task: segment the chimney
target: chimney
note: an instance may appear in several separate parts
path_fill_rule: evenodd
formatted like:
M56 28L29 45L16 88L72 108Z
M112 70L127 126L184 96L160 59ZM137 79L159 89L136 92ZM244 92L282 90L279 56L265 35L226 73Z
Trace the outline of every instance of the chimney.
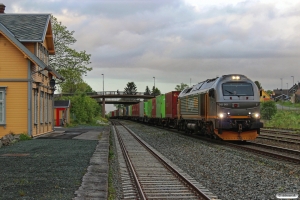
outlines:
M5 8L6 6L2 3L0 3L0 14L4 14Z

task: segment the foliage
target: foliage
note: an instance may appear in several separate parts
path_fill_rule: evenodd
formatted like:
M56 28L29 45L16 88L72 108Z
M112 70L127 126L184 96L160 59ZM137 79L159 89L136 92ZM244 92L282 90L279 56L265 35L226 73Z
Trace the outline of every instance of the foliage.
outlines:
M81 51L79 52L74 49L70 48L70 45L73 45L77 40L73 37L74 31L69 31L65 25L64 27L60 21L59 23L54 16L51 16L51 23L53 32L55 51L55 55L50 55L49 61L49 65L65 78L65 81L62 83L56 83L61 87L62 92L71 93L75 92L77 88L75 86L83 82L82 77L84 75L89 71L93 69L86 66L91 63L90 60L91 55L86 53L86 51Z
M148 86L146 86L145 93L143 94L147 95L150 95L151 93L151 92Z
M277 110L276 103L273 101L268 101L261 103L261 115L262 119L266 119L270 120L272 117L273 116L276 114Z
M298 110L292 111L282 110L278 110L278 111L271 119L271 120L264 123L264 126L267 127L281 128L288 129L300 129L300 111Z
M24 134L20 134L20 141L31 140L32 139L28 134L22 133Z
M292 103L289 101L277 101L276 103L283 106L288 107L292 108L290 109L296 108L300 108L300 104L298 103Z
M181 85L176 85L175 90L177 91L181 91L188 87L188 85L184 83L179 84Z
M273 93L273 91L272 90L268 90L265 92L269 95L272 95Z
M59 98L59 100L70 100L71 102L71 110L70 110L72 118L74 123L79 124L95 123L95 118L101 114L102 108L97 102L96 100L91 98L84 93L76 92L74 96L64 96Z
M125 106L122 104L115 104L113 105L117 108L115 109L123 108ZM120 100L121 100L121 99L120 98Z
M157 96L161 94L161 91L157 88L158 87L154 88L154 85L152 89L151 95Z
M134 82L128 82L125 88L124 89L124 93L127 94L135 95L137 92L137 88Z
M258 81L253 82L256 84L259 90L262 89L261 83Z

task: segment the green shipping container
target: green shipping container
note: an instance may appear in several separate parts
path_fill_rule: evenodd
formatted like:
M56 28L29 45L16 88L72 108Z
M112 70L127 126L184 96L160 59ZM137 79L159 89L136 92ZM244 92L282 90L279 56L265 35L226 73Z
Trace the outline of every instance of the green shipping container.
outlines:
M144 101L144 117L148 115L147 114L148 102L146 101Z
M128 115L131 116L132 116L132 105L128 106L129 112L128 110Z
M156 96L156 118L165 118L166 113L165 104L165 94L160 94L162 95Z
M149 99L151 100L146 100L148 101L144 102L144 106L145 116L148 116L146 117L151 118L152 104L152 99Z

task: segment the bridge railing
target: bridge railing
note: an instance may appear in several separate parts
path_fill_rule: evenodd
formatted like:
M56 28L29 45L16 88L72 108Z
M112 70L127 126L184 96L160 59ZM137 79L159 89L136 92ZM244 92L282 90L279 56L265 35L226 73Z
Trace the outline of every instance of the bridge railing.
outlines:
M126 95L126 93L122 91L104 91L104 95ZM93 92L91 93L87 93L87 95L103 95L103 92ZM145 95L145 93L143 92L135 92L137 93L133 95Z
M125 98L127 99L115 98L105 98L106 103L108 101L118 101L122 102L123 101L128 102L133 101L131 102L136 102L143 101L143 99L131 99ZM93 98L97 101L101 101L104 99L100 98Z

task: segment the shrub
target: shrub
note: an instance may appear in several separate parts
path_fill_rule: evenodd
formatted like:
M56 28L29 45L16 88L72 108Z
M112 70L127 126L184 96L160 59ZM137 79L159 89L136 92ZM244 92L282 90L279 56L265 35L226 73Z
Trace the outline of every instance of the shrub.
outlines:
M20 134L20 141L31 140L32 138L26 134L24 133L22 134Z
M277 113L277 109L276 105L274 101L266 101L261 104L261 115L262 119L266 119L269 120Z

